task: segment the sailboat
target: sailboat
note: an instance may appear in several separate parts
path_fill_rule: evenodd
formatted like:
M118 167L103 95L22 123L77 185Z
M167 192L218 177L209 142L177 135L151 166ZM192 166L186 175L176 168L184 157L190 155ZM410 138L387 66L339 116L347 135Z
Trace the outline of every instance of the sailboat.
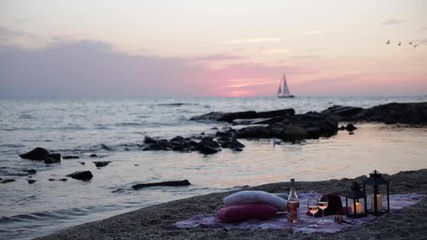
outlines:
M282 79L281 79L277 94L279 98L292 98L295 96L290 93L286 80L286 78L285 74L284 72Z

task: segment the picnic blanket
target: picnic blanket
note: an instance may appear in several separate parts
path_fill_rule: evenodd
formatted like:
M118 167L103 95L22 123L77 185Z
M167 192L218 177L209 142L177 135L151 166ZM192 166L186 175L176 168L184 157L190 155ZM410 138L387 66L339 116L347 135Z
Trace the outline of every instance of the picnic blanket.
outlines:
M340 224L334 222L335 216L331 215L324 218L329 222L321 224L317 223L319 227L315 228L307 226L312 222L312 217L306 215L307 209L307 202L310 197L314 197L320 194L311 192L312 193L300 193L300 221L297 223L288 223L286 213L279 213L276 216L266 220L260 220L254 219L233 223L227 223L216 217L216 214L207 214L194 216L186 220L176 222L173 226L180 228L189 228L202 227L211 228L234 229L250 229L254 228L267 229L287 229L295 233L297 232L310 233L333 233L347 230L354 227L359 227L365 223L375 221L378 217L371 215L357 219L355 223L351 224L344 223ZM413 205L425 198L425 195L415 194L392 194L390 197L390 209L391 213L396 213L405 207ZM343 206L345 206L345 198L342 197ZM351 219L344 218L346 220L351 222ZM321 218L315 218L316 222Z

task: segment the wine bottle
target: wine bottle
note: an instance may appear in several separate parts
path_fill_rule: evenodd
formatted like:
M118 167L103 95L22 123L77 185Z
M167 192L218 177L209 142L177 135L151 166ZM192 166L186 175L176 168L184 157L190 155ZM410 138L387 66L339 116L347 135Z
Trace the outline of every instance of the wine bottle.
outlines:
M293 178L291 179L290 180L290 191L287 203L287 212L288 220L290 223L294 223L299 221L299 200L296 192L295 183L295 179Z

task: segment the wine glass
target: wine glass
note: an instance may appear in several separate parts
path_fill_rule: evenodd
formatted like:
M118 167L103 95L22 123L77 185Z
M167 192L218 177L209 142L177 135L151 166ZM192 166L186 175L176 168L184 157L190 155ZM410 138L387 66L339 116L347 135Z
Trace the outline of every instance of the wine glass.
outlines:
M324 211L328 206L328 198L327 194L324 194L319 197L321 198L319 198L317 203L320 210L321 208L322 212L322 219L318 222L320 223L324 223L328 222L324 217Z
M309 212L313 215L312 222L307 226L310 227L318 227L317 223L316 225L315 222L314 217L317 212L318 212L319 208L317 198L310 197L307 203L307 205Z

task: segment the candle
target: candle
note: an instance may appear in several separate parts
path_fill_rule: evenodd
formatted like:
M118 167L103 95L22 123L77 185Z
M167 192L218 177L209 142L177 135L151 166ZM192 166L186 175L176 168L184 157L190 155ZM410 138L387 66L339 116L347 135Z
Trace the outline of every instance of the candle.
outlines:
M359 214L363 213L363 204L359 202L356 202L356 212L354 209L354 204L351 204L351 214L355 214L353 213Z
M377 212L382 211L382 196L381 194L377 194L376 196L377 202L377 207L375 210L375 205L374 200L375 195L373 193L371 196L371 207L372 211Z

